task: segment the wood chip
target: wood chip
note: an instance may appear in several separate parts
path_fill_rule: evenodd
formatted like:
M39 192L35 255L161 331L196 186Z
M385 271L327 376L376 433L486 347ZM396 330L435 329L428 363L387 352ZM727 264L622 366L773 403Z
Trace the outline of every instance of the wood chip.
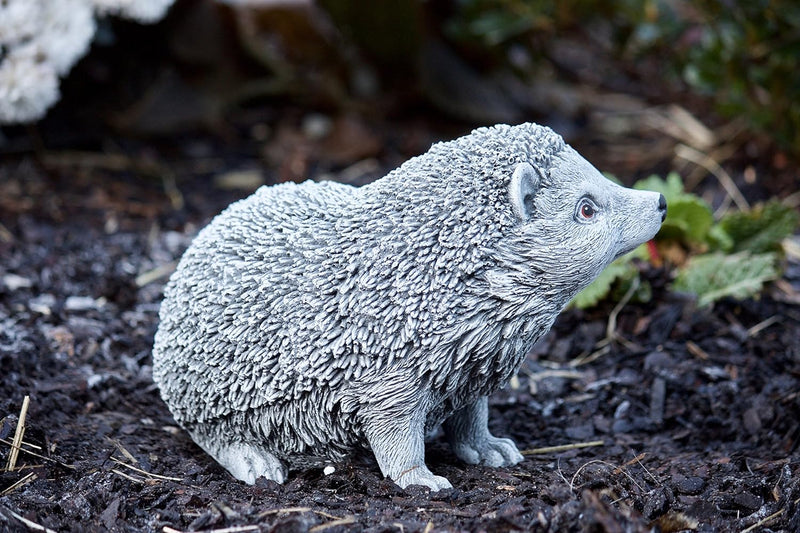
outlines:
M706 360L710 359L709 354L696 344L692 341L687 341L686 344L687 351L696 357L702 360Z

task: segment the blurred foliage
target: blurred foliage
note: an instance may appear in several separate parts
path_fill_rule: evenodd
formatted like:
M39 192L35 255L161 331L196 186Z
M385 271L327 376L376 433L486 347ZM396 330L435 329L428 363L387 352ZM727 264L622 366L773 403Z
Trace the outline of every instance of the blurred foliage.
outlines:
M796 210L784 206L775 200L764 205L755 208L748 212L734 212L727 214L720 220L719 225L722 234L726 236L720 247L725 252L749 251L755 253L773 252L779 249L781 240L792 234L799 224L800 216Z
M461 42L477 42L488 48L515 43L531 46L539 53L546 53L546 40L574 27L602 29L617 56L630 60L656 55L670 68L672 77L681 80L696 92L711 99L725 117L742 117L753 129L766 133L784 147L800 156L800 70L796 59L800 56L800 3L793 0L761 0L750 2L715 0L566 0L559 2L547 2L543 0L460 0L445 28L451 38Z
M706 242L713 223L713 216L710 206L698 196L685 192L681 178L677 173L670 173L665 180L657 176L651 176L636 183L633 188L658 192L666 197L668 208L668 214L658 235L659 239L676 239L693 246L701 245Z
M777 254L773 253L756 254L745 252L729 255L719 252L710 254L704 254L691 258L684 268L680 269L673 285L674 290L697 295L699 307L704 307L723 297L731 297L739 299L751 298L762 290L764 283L778 277L780 272L777 266L778 260Z
M719 221L714 222L710 206L700 197L684 191L684 186L677 173L670 173L665 180L657 176L651 176L636 183L633 188L660 192L666 196L668 207L667 216L652 244L642 245L633 252L615 261L591 284L574 298L573 305L579 308L590 308L609 296L619 300L639 274L633 259L643 259L662 264L666 256L682 258L669 264L675 275L672 290L694 294L700 306L706 306L723 297L746 298L754 296L761 291L765 282L777 278L782 272L782 241L791 235L800 225L800 213L774 200L746 211L731 211L724 214ZM670 253L676 248L688 250L689 255ZM643 301L638 292L635 299ZM643 281L640 286L650 289Z
M632 259L641 256L644 250L645 254L647 249L643 246L628 254L619 258L601 272L599 276L573 299L572 304L576 307L582 309L593 307L611 295L613 288L618 288L618 293L625 293L634 279L638 277L639 272ZM651 290L648 285L643 291L645 296L638 301L647 301Z

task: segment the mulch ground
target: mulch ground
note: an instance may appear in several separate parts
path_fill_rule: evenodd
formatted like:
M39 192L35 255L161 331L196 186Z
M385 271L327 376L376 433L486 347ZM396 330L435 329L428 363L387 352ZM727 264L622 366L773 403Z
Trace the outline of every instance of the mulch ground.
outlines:
M650 305L627 305L619 311L615 340L608 342L607 325L613 303L591 312L567 311L526 361L517 379L492 399L491 426L495 434L513 437L528 457L514 468L492 469L461 464L449 451L441 435L433 437L426 451L431 470L450 479L455 489L434 493L418 488L402 490L383 478L371 457L293 470L284 486L262 481L251 487L234 480L176 426L151 380L151 349L162 288L172 266L200 227L232 200L248 194L195 169L172 167L174 180L141 179L139 158L93 160L42 153L9 158L0 166L0 468L7 466L25 396L29 397L22 448L13 470L0 472L0 531L26 531L425 531L796 531L800 530L800 308L789 295L800 288L800 265L790 263L781 290L773 287L757 301L723 301L711 309L697 310L691 300L668 292L665 271L646 271L655 295ZM571 444L585 446L550 450L540 448Z

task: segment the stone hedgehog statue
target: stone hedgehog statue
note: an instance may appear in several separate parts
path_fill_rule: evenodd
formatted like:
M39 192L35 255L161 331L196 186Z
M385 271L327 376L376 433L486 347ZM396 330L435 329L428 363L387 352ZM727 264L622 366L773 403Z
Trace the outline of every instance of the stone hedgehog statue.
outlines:
M433 474L424 463L424 433L442 424L454 453L467 464L514 465L523 459L512 440L493 436L488 429L487 396L505 384L566 304L616 258L656 235L667 210L663 195L627 189L610 182L549 128L528 124L482 128L454 141L440 143L373 183L359 188L337 183L293 183L261 188L251 196L231 205L202 230L186 252L166 288L155 340L153 377L176 420L202 448L239 479L251 484L260 476L283 483L287 474L286 462L302 455L340 458L355 449L371 448L383 474L403 487L416 483L437 490L452 487L447 479Z

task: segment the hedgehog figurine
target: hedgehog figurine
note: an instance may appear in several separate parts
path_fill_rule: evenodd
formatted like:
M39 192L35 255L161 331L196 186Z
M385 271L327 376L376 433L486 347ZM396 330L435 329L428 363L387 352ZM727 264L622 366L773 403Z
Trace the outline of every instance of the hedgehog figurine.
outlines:
M357 450L371 449L383 474L403 488L413 484L438 490L452 487L446 478L432 474L424 462L424 435L441 425L456 456L467 463L501 467L523 460L513 441L489 433L487 396L506 384L567 303L612 261L656 235L667 212L663 195L620 187L607 179L549 128L530 123L481 128L453 141L439 143L373 183L358 188L334 182L268 185L226 209L196 236L167 285L153 352L153 377L175 419L199 445L235 477L252 485L261 476L280 483L287 477L287 462L304 455L340 459Z

